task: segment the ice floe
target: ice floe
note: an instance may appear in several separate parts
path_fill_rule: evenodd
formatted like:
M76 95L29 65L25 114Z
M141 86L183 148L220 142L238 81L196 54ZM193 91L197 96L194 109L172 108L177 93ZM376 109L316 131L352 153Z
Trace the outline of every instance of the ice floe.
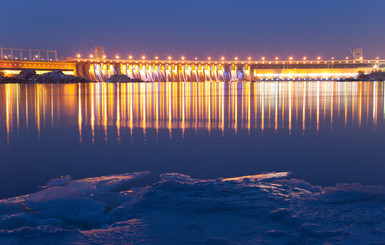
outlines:
M380 186L366 186L359 184L338 184L333 187L325 187L315 186L303 180L291 179L288 172L258 174L234 178L194 179L186 175L174 173L160 174L160 181L148 186L137 187L122 191L116 189L123 184L134 181L150 174L148 171L74 180L69 176L53 179L39 191L32 194L0 200L0 244L174 244L370 244L385 244L385 188Z

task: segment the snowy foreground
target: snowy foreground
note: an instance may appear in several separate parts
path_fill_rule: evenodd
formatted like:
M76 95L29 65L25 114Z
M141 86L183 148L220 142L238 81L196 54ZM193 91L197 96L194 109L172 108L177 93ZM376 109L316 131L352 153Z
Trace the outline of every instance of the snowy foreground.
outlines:
M287 173L272 173L235 178L202 180L179 174L162 174L160 181L150 186L117 192L116 188L124 183L132 182L149 174L149 171L76 180L74 182L69 176L49 181L41 191L28 195L0 200L0 244L233 244L385 244L385 188L355 184L340 184L334 187L323 188L311 185L303 180L290 179Z

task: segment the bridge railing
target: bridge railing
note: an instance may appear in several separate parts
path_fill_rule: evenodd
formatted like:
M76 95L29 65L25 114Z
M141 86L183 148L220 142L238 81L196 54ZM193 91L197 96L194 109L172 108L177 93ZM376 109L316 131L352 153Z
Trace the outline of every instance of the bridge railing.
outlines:
M55 50L26 49L6 48L2 48L1 46L0 51L0 60L17 60L38 61L57 61L58 59L57 55L57 51Z

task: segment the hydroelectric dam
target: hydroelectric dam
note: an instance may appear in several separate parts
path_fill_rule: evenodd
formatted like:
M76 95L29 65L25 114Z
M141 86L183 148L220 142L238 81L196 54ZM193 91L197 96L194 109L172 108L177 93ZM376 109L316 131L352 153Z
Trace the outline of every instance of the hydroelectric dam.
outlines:
M268 60L264 58L256 61L249 58L245 60L234 59L230 61L223 58L216 60L209 58L205 60L188 60L183 57L177 61L169 57L165 59L145 59L147 57L122 59L118 57L114 59L98 58L91 56L87 58L68 58L64 60L57 59L56 51L39 51L38 55L33 56L29 50L28 58L23 56L26 50L19 50L19 57L15 56L13 51L11 56L4 56L1 49L0 71L6 75L18 74L22 69L34 69L39 74L56 70L60 70L67 74L79 76L98 82L103 82L113 75L125 75L133 79L139 79L143 81L161 82L182 81L196 82L211 81L253 80L257 81L262 80L335 80L355 78L361 73L366 74L385 67L385 60L377 58L369 60L365 59L347 59L343 60L331 59L325 60L320 57L310 61L306 57L298 60L291 57L287 60ZM40 55L42 52L46 55L45 59Z

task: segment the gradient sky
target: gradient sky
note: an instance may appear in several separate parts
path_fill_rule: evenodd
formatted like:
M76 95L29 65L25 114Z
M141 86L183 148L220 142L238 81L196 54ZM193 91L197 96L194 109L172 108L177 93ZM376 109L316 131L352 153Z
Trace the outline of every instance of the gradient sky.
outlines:
M176 58L184 55L190 58L197 56L201 58L225 56L230 59L235 56L244 57L250 56L258 60L261 56L286 58L291 55L298 57L306 56L339 57L343 58L349 54L348 48L363 48L365 58L385 57L385 0L379 0L208 0L108 0L0 0L0 47L56 49L60 56L73 56L77 53L88 54L94 46L104 46L108 55L119 54L124 57L132 54L136 56L146 55L150 57L171 55Z

